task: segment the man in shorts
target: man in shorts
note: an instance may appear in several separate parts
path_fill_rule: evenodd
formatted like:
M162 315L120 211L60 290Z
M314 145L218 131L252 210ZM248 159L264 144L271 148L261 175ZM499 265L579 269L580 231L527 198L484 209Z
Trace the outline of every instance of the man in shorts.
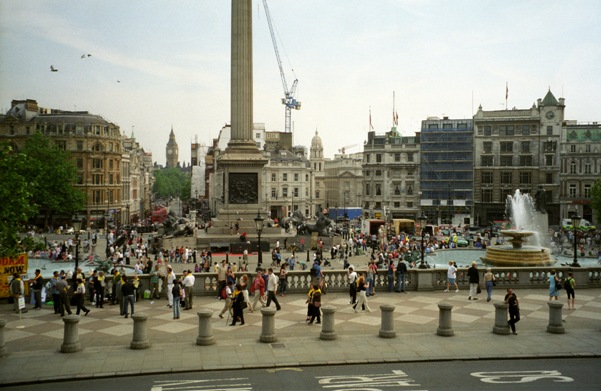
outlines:
M458 286L456 282L456 274L457 270L455 266L453 261L449 261L449 266L447 274L447 289L443 292L449 292L450 286L453 285L455 286L455 293L459 292Z
M566 291L567 296L568 310L574 310L575 308L575 292L576 282L574 278L573 279L573 274L572 272L568 272L568 277L566 278L564 286Z

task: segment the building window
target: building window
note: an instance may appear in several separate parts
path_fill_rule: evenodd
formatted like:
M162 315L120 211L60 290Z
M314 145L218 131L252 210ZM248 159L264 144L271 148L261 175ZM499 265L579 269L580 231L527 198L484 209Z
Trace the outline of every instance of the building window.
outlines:
M481 166L488 167L493 166L493 156L481 156Z
M554 156L555 155L545 155L545 165L548 166L553 166Z
M83 149L83 141L77 141L76 143L76 147L78 151L82 151Z
M381 186L380 184L376 184L376 194L374 195L379 196L383 195L381 193Z
M503 202L507 200L508 196L512 195L512 189L508 188L503 188L500 193L501 197L501 202Z
M305 181L308 182L309 180L309 174L305 174Z
M576 162L571 162L570 165L570 174L576 174Z
M571 153L575 153L576 151L576 145L570 145L570 151Z
M367 154L366 157L366 162L369 163L370 163L370 154Z
M576 185L574 184L570 184L569 187L569 197L571 198L575 198L577 196L577 192Z
M293 188L293 197L299 197L299 188Z
M109 183L110 185L114 184L113 178L114 178L112 173L110 173L109 176Z
M407 172L407 176L413 176L413 170L411 169L407 169L406 172Z
M407 158L408 162L413 162L414 160L414 154L412 153L407 153Z
M549 141L545 142L543 142L543 148L544 152L555 152L557 147L557 142ZM574 150L573 152L575 152Z
M271 188L271 195L272 199L277 199L277 189L275 188Z
M592 166L590 162L586 162L584 167L585 171L584 173L587 174L591 174L592 172L591 166L592 168Z
M382 174L381 170L376 170L375 172L375 176L378 177L382 175Z
M258 139L261 137L261 133L257 132L255 135L255 138Z
M551 173L546 173L546 184L553 184L553 174Z
M500 159L500 166L505 166L505 167L514 165L513 164L512 160L512 156L501 156Z
M318 199L320 198L320 190L316 190L315 193L315 198Z
M113 170L113 160L111 159L109 159L109 170Z
M483 153L492 153L492 142L488 141L484 142L483 143Z
M500 181L501 184L512 184L512 172L510 171L503 171L505 172L501 172L501 176Z
M394 208L400 208L400 202L394 202L393 204Z
M532 156L530 155L522 155L519 157L520 161L520 166L532 166Z
M513 142L501 142L500 145L500 152L503 153L511 153L513 150Z
M401 191L400 186L399 184L394 184L394 195L397 196L401 195Z
M370 184L366 184L365 193L366 195L370 195Z
M590 153L591 151L591 145L589 144L588 143L585 147L585 152Z
M408 184L407 187L407 194L408 196L412 196L413 194L413 186L412 184Z
M482 202L487 203L491 203L492 201L492 193L493 195L492 189L482 189Z
M103 160L101 159L93 159L92 162L92 168L95 169L102 169L103 167Z
M79 169L83 169L83 159L81 158L77 158L77 168Z
M376 154L376 163L381 163L382 161L382 155L380 154Z
M531 184L532 182L532 176L531 172L520 172L519 175L519 183L522 184Z
M591 198L591 185L589 184L585 184L584 187L584 197L587 198Z
M283 188L282 189L282 197L284 198L288 197L288 189L289 188L285 187Z
M547 136L552 136L553 134L553 126L547 126Z
M400 162L401 160L401 154L399 153L395 153L394 156L394 161L396 162Z
M283 173L283 181L286 182L288 178L288 177L287 173Z
M514 135L515 131L515 129L513 125L502 125L500 126L499 127L499 134L502 136L510 136Z
M530 153L530 141L522 141L521 144L521 153Z
M428 124L428 128L431 129L438 129L438 124L434 123L430 123L432 124Z
M529 135L530 135L530 126L528 125L522 125L522 135L526 136Z
M294 181L297 182L299 181L299 175L298 173L294 173Z
M271 175L271 181L274 181L275 183L276 179L276 175L277 174L273 173Z
M481 174L483 184L492 184L493 182L493 173L491 172L482 172L482 176Z
M491 136L492 134L492 126L485 126L483 127L484 129L484 135L487 136Z
M413 208L414 203L412 202L407 202L407 208L409 208L409 209Z
M451 123L443 123L442 128L445 129L453 129L453 124Z

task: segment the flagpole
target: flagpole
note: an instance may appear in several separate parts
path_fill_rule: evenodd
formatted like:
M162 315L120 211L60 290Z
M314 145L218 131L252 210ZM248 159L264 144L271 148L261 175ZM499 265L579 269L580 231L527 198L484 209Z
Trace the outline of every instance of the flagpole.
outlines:
M393 102L392 119L392 125L394 128L395 124L395 91L393 91Z
M507 110L508 92L508 82L506 82L506 91L505 106L505 110Z

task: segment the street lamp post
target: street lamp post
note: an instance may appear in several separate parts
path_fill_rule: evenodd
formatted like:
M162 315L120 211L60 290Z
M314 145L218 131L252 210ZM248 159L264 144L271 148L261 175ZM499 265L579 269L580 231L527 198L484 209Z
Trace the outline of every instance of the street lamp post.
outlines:
M577 257L577 229L580 225L582 218L576 213L573 214L571 218L573 228L574 242L574 255L573 262L571 266L574 267L580 267Z
M261 238L261 232L262 234L264 220L261 216L259 210L257 216L253 219L255 223L256 231L257 229L258 241L258 262L257 269L261 268L262 260Z
M425 264L424 257L424 231L425 225L427 221L427 217L422 211L422 214L417 218L420 222L421 236L421 248L420 246L421 254L421 260L420 264L418 268L421 269L426 269L429 267Z
M77 286L76 278L77 280L77 273L79 266L79 238L82 222L81 218L77 215L72 219L72 223L74 230L76 243L75 241L75 267L72 284L73 284L75 290Z

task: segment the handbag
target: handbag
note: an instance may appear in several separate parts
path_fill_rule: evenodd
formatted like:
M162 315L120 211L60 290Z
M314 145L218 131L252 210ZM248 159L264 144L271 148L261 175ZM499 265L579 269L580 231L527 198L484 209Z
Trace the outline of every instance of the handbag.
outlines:
M481 292L481 288L478 284L477 289L477 294L480 294Z

